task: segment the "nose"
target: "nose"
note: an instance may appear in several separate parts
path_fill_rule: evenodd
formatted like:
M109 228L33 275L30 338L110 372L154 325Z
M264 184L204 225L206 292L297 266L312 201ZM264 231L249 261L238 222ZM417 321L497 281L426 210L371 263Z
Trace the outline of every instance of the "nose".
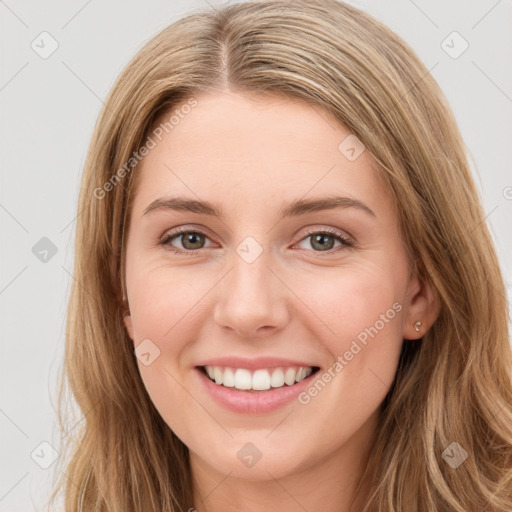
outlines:
M214 313L214 322L223 329L233 330L240 338L254 338L269 334L283 327L288 320L287 303L287 288L283 282L269 266L267 258L262 255L255 261L250 264L237 256L233 267L224 278L221 285L217 291L218 295Z

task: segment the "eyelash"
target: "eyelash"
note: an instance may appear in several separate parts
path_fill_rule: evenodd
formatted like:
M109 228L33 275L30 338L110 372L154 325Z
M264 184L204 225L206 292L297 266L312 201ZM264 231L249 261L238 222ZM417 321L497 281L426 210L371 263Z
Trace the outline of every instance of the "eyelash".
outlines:
M166 246L173 252L180 254L194 255L202 249L194 250L183 250L170 245L170 241L184 234L200 234L208 238L209 238L207 234L199 229L194 229L178 228L170 233L165 234L158 243L158 245ZM331 249L327 251L312 251L324 255L330 255L344 249L349 249L354 247L354 243L347 238L343 236L336 230L328 228L318 230L309 230L306 234L299 242L301 242L307 238L314 234L325 234L333 236L336 239L341 242L342 245L336 248Z

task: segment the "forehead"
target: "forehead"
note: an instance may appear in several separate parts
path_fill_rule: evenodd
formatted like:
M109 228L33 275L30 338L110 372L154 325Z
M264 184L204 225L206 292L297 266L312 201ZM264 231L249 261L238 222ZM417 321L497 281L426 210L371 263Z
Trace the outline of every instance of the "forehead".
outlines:
M300 100L279 96L273 97L232 93L217 93L198 96L194 107L180 111L179 105L162 115L153 128L153 133L159 128L158 137L150 134L156 144L143 159L135 171L139 174L134 209L142 211L154 198L165 195L190 195L220 203L228 199L237 203L238 207L248 204L255 206L274 197L292 200L302 196L341 193L359 197L371 202L383 195L383 181L371 156L365 151L354 159L362 148L353 134L323 109Z

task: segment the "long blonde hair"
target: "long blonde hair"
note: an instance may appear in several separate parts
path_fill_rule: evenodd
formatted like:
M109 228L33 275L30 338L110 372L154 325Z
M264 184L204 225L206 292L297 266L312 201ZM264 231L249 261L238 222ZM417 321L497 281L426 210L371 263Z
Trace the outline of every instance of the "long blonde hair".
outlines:
M62 477L53 496L63 490L66 511L184 511L192 507L192 483L187 448L171 431L152 404L139 375L132 344L123 324L125 240L137 167L134 157L161 115L206 92L224 89L286 95L320 106L356 134L379 165L397 207L400 228L413 271L433 287L441 306L439 318L419 342L405 342L396 378L381 408L380 428L363 478L372 485L363 512L421 511L510 512L512 508L512 367L505 286L468 164L464 144L449 107L435 80L405 42L368 14L335 0L263 0L231 5L216 11L196 12L170 25L145 45L124 70L111 91L95 127L83 174L76 226L74 275L67 320L65 366L60 394L60 423L63 433ZM67 414L69 388L82 414L75 425ZM464 449L468 457L456 469L447 463L446 454Z

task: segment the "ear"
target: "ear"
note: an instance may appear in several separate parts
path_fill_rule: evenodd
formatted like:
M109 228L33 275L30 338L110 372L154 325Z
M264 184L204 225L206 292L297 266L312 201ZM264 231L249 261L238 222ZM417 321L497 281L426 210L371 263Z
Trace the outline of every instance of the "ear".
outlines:
M413 340L422 338L438 317L440 312L440 303L437 294L431 285L424 280L420 279L417 275L413 275L410 280L405 300L405 310L403 330L403 338ZM419 326L419 333L416 329L416 322L422 322Z
M133 325L130 313L128 312L123 318L124 323L130 338L131 338L133 342L134 339Z

